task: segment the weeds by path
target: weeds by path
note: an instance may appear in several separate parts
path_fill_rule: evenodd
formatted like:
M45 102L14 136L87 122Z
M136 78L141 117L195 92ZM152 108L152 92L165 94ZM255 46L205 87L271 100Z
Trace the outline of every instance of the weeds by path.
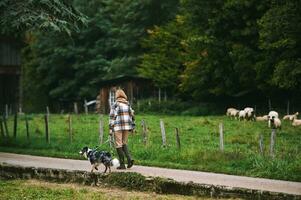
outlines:
M0 180L0 200L5 200L9 199L11 200L28 199L61 200L59 199L70 200L81 200L92 199L103 200L108 199L115 200L143 199L143 200L147 199L176 200L186 200L199 199L208 200L211 198L204 198L188 196L174 195L164 195L153 193L141 192L133 191L129 191L118 188L108 187L103 186L97 187L91 187L74 184L63 184L51 183L42 181L34 180Z

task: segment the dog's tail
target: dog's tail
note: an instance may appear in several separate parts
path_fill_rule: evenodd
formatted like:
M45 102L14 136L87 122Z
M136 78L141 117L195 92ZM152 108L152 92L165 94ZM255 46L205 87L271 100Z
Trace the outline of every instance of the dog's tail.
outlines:
M110 165L114 167L116 167L120 166L120 163L118 159L116 158L115 158L111 160Z

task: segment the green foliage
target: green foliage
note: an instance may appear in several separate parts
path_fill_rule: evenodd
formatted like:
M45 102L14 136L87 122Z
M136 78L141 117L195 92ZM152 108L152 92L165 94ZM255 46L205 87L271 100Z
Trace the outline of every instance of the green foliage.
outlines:
M94 0L88 2L73 0L74 9L65 2L49 1L44 1L40 4L35 1L24 2L24 10L33 5L37 7L37 12L52 16L49 12L59 7L68 13L76 9L88 17L87 27L76 33L72 33L72 39L64 34L53 34L29 33L27 39L29 46L24 51L23 59L25 78L25 98L32 107L40 107L52 102L82 100L86 98L95 98L102 81L124 75L139 75L150 78L157 87L167 90L171 96L175 96L185 100L204 101L209 101L213 99L236 98L247 99L251 102L250 96L257 96L262 99L275 97L301 99L301 60L300 56L301 26L300 1L296 0L287 1L273 0L228 0L224 1L188 0L170 0L166 1L150 0L143 1L135 0ZM65 21L69 19L67 13L62 12L58 15ZM2 1L0 8L10 5L9 1ZM37 95L42 97L40 101L34 100ZM71 21L76 21L76 17L72 14Z
M175 5L170 1L163 2L155 0L143 1L129 1L95 0L86 2L75 0L74 7L84 14L89 17L86 28L82 29L77 32L72 33L72 37L68 37L64 34L52 33L47 34L35 33L28 34L28 46L23 50L24 62L24 82L26 99L28 107L32 104L36 105L36 111L40 107L45 106L45 103L55 106L54 102L58 102L62 100L67 102L93 98L98 94L100 83L104 80L124 75L136 75L136 67L140 61L140 56L142 53L142 48L140 44L140 40L146 33L146 29L154 25L163 23L168 19L170 14L169 10L174 9ZM40 103L35 100L36 96L46 97Z
M291 1L285 2L279 1L275 1L259 21L260 31L259 30L260 37L259 44L261 49L268 53L265 58L265 63L269 62L267 66L275 70L271 74L271 85L283 89L293 91L299 91L301 88L301 60L300 56L301 30L301 5L300 1Z
M158 114L179 115L197 116L200 115L204 116L205 115L210 115L221 114L221 109L223 113L223 109L219 108L216 104L212 103L203 103L187 102L189 101L184 102L177 100L171 100L158 102L157 99L147 99L143 100L139 100L139 109L136 105L135 109L139 112L146 113Z
M300 96L300 62L300 18L300 1L276 1L240 0L216 1L194 0L180 1L179 15L183 20L181 25L175 24L176 18L165 25L154 29L145 41L147 41L147 51L143 57L141 74L153 79L160 87L167 85L175 90L180 89L179 94L183 96L191 96L196 100L215 97L237 97L249 95L258 92L263 92L267 96L278 94L282 92L296 93L295 96ZM170 40L171 35L175 37L174 41ZM171 59L172 55L177 57Z
M143 55L143 61L139 68L139 72L145 77L152 79L157 87L164 88L172 89L176 88L179 83L179 76L183 70L181 50L183 49L181 42L186 30L182 28L183 22L182 16L177 16L176 20L169 23L165 26L159 28L157 26L152 29L148 30L149 37L143 41L143 46L147 49L149 49L148 53Z
M212 3L207 3L200 1L198 9L205 9L208 13L208 18L203 18L203 12L196 12L188 13L187 19L194 20L189 24L192 30L196 28L194 24L199 24L201 28L197 28L196 35L192 38L188 38L188 58L181 86L182 90L190 93L197 98L211 95L218 96L226 95L231 96L244 91L251 91L257 88L254 80L255 73L253 66L256 61L256 29L257 31L256 21L257 17L262 11L258 9L258 5L256 1L228 1ZM195 1L186 1L185 7L190 8ZM200 22L194 21L195 19L200 20ZM223 13L221 16L219 13Z
M42 1L38 0L20 1L2 0L0 4L0 16L1 34L15 34L15 32L30 30L53 30L57 32L64 32L70 35L72 30L79 30L79 26L86 23L86 18L83 14L79 12L71 5L69 0L46 0Z

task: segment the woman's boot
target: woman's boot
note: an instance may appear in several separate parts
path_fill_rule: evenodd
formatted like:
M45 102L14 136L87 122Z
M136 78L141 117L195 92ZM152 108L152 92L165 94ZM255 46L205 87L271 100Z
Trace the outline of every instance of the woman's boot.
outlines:
M127 158L128 163L127 168L131 168L133 166L134 162L134 160L132 160L131 156L128 149L127 145L123 145L123 151L125 154Z
M123 149L121 146L120 148L116 148L119 159L120 165L120 166L116 168L118 169L126 169L124 162L124 156Z

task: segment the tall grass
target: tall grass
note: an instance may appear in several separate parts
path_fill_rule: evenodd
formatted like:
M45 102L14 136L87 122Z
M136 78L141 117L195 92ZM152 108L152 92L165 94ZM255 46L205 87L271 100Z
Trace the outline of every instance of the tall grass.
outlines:
M130 149L137 164L183 169L197 170L249 176L288 180L301 181L301 129L292 127L289 122L283 122L282 130L277 131L275 151L275 158L269 157L269 149L270 135L271 131L267 126L267 122L240 122L229 119L223 116L211 116L205 117L154 115L137 115L137 126L136 133L132 134L129 139L129 143ZM85 146L94 147L99 145L99 115L72 115L73 143L69 143L68 132L67 115L50 115L50 144L46 144L43 115L29 115L30 131L30 138L28 141L26 136L24 115L19 117L17 140L2 138L0 144L0 151L5 151L38 155L80 159L82 158L78 154L79 149ZM219 147L219 139L218 124L222 122L224 125L224 152L220 152ZM162 141L159 122L162 118L165 124L167 140L167 147L162 147ZM143 119L147 122L148 136L146 145L143 144L141 121ZM259 137L262 133L264 137L264 155L259 154ZM175 131L176 126L180 131L181 149L177 149ZM13 117L9 117L8 122L11 137L13 128ZM101 149L110 150L108 143L100 145ZM105 136L104 141L107 140L108 127L105 125ZM106 116L104 124L108 124L108 119Z

